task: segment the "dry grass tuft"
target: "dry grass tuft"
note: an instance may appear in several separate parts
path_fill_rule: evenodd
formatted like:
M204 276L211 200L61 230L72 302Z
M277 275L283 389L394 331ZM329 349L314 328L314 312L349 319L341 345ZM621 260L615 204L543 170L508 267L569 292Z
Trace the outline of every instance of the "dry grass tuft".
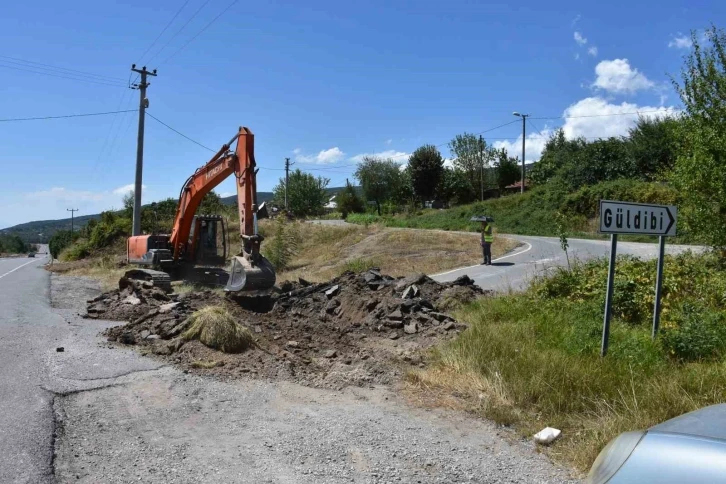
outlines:
M225 308L218 306L208 306L193 313L191 317L191 327L181 335L184 340L197 339L208 347L219 350L225 353L239 353L255 345L255 340L250 330L239 324L231 313Z

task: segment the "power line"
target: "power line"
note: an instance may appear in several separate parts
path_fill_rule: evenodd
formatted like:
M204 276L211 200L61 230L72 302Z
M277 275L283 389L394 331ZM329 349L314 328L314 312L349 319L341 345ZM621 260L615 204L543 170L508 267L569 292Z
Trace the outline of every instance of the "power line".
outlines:
M209 2L211 0L206 0L197 10L184 24L162 47L162 48L153 55L147 62L148 65L151 61L155 58L162 52L163 52L170 43L184 30L187 26L199 13Z
M33 61L30 61L10 56L0 55L0 59L4 61L23 66L27 64L32 64L26 67L42 68L47 70L64 71L73 75L79 75L95 77L105 81L112 81L125 82L122 78L103 75L72 69L50 65ZM41 66L39 67L33 67L35 66Z
M156 121L177 134L197 145L212 152L216 153L216 150L210 148L185 135L157 118L151 114L147 110L145 115L147 115Z
M114 87L126 87L123 83L119 83L103 82L99 80L86 78L76 77L72 77L64 75L48 72L44 72L37 70L26 69L19 67L12 66L8 65L0 64L0 67L21 71L44 75L54 77L67 79L77 81L85 82ZM8 62L7 60L2 62ZM33 68L36 69L41 69L39 68Z
M236 4L240 0L233 0L226 8L215 17L206 25L195 35L159 65L163 65L180 52L200 35L218 19L227 12L230 8Z
M0 122L30 121L37 120L59 119L66 118L85 117L106 115L130 112L136 110L123 110L121 111L114 111L94 113L74 114L69 115L51 116L38 117L18 118L12 118L0 119Z
M144 52L139 59L143 60L144 56L149 52L158 41L172 24L189 2L189 0L186 0L184 3L166 25L158 36L154 40L148 48Z
M666 108L662 109L643 111L627 112L617 113L595 114L589 115L567 116L539 117L534 117L530 119L550 120L559 119L575 119L579 118L602 117L612 116L635 115L654 113L664 113L682 111L684 110L681 108Z

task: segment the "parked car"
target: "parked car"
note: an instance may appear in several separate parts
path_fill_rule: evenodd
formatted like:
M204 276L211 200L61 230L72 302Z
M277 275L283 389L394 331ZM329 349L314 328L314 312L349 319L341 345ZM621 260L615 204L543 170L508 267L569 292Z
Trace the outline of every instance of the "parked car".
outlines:
M27 257L32 258L36 257L35 256L35 253L33 252L29 252L27 255Z
M593 464L586 480L587 484L655 483L664 484L726 483L726 404L718 404L690 412L657 425L645 431L625 432L614 439L602 450Z

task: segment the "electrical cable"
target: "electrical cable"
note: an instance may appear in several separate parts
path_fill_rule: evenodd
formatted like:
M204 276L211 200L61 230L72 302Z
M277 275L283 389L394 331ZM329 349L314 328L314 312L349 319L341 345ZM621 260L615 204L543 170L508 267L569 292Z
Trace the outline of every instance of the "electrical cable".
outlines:
M18 118L12 118L0 119L0 122L6 122L27 121L40 120L57 119L68 118L85 117L106 115L122 113L136 111L134 110L123 110L121 111L114 111L93 113L73 114L69 115L51 116L38 117Z
M613 116L632 115L636 115L654 113L663 113L676 112L683 111L683 108L666 108L662 109L643 111L627 112L617 113L595 114L589 115L567 116L539 117L527 117L533 119L549 120L560 119L575 119L579 118L602 117Z
M189 2L191 0L186 0L183 4L171 19L166 25L158 36L154 40L148 48L144 52L139 59L143 61L144 56L148 53L163 35L172 24Z
M157 118L151 114L147 111L145 111L145 114L164 126L179 135L197 145L201 147L214 153L217 151L204 145L185 135Z
M8 65L0 64L0 67L21 71L61 78L77 81L85 82L114 87L127 87L123 82L118 83L104 82L99 80L77 77L72 77L49 72L44 72L37 70L25 69L18 67ZM40 68L34 68L37 69L42 69Z
M160 66L164 64L170 60L185 48L200 35L218 19L227 12L230 8L236 4L240 0L233 0L226 8L215 17L207 24L195 35L184 44L181 47L162 62L158 65Z
M58 71L64 71L68 74L95 77L103 81L112 81L125 82L122 78L103 75L72 69L50 65L33 61L29 61L11 56L0 55L0 60L14 64L34 68Z
M181 33L187 26L199 13L209 2L211 0L206 0L199 8L170 39L163 45L161 49L154 54L147 62L148 64L161 53L165 50L168 45Z

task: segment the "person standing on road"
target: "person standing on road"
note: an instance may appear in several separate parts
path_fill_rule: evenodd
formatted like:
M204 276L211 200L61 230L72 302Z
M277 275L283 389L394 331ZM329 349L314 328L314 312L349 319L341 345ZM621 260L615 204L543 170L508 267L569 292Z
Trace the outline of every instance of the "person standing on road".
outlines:
M493 233L493 229L491 224L487 221L482 222L482 227L481 244L483 251L483 255L484 261L481 265L491 265L492 261L491 251L491 247L494 240Z

